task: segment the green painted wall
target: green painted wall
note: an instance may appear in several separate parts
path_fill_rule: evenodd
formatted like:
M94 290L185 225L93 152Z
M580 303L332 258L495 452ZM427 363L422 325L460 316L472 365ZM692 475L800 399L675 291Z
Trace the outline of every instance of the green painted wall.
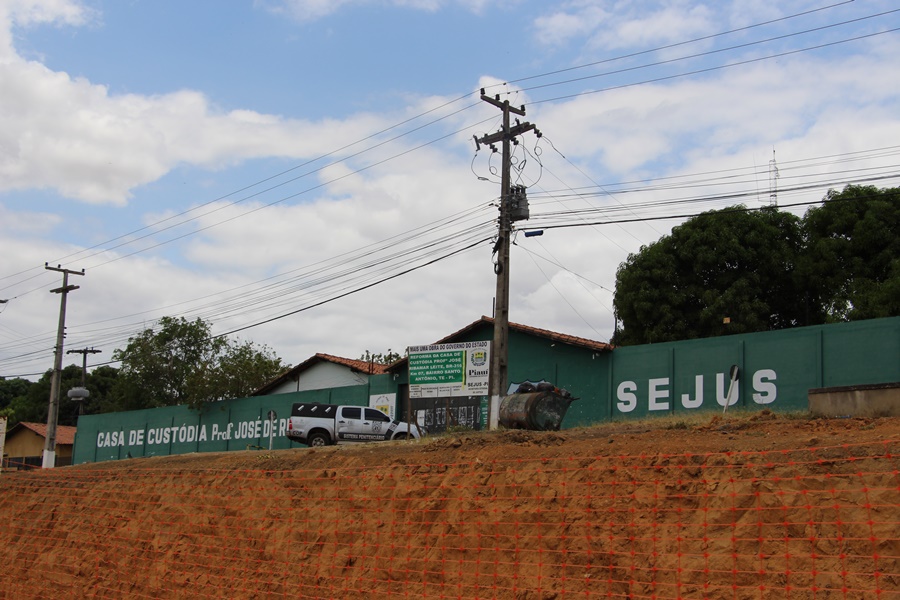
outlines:
M201 452L244 450L250 447L268 448L270 424L266 417L271 409L278 415L274 425L273 448L280 449L301 446L285 438L285 431L292 404L296 402L315 402L367 406L369 402L370 386L354 386L230 400L208 405L200 412L182 406L95 415L84 415L79 418L73 454L73 464L152 456Z
M672 414L703 410L723 411L729 383L730 365L737 365L741 373L730 409L757 410L765 408L782 411L807 410L808 390L812 388L894 382L900 381L900 318L874 320L643 346L620 348L608 355L610 392L601 402L595 415L608 407L612 418L638 418L660 414ZM594 422L593 418L571 419L567 416L565 426Z
M722 411L730 383L729 372L732 365L739 366L740 376L728 410L807 410L807 391L812 388L900 381L900 317L677 342L617 348L611 352L594 352L517 331L510 331L509 380L513 382L544 379L570 391L579 400L572 404L563 423L566 428L591 424L612 419L629 419L697 411ZM487 324L454 341L492 340L492 328Z
M517 331L510 331L509 381L513 382L547 380L580 398L570 408L562 425L567 428L616 419L629 419L707 411L722 411L729 386L729 367L737 364L741 374L729 410L807 410L807 392L810 388L900 382L900 317L882 319L688 341L619 348L611 352L596 352ZM368 385L231 400L206 407L202 413L178 407L80 417L72 464L145 456L244 449L254 446L269 448L267 412L275 409L277 416L273 448L296 446L283 435L292 403L300 401L367 406L371 395L398 393L398 410L402 410L398 388L407 383L406 375L371 375ZM492 340L492 327L488 324L451 341Z

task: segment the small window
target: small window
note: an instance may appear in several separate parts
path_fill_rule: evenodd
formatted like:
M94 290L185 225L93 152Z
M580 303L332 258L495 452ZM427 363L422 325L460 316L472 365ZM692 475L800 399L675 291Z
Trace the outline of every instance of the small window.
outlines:
M357 407L345 407L342 411L343 418L350 419L357 419L357 420L361 418L361 409Z
M366 420L385 422L390 422L390 418L382 412L376 409L365 408Z

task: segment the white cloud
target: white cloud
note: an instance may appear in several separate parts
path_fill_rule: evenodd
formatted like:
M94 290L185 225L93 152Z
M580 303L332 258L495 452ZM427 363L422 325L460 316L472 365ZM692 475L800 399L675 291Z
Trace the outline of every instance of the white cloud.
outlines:
M580 39L589 40L591 46L603 49L613 49L662 44L688 39L699 33L708 33L715 24L715 12L704 4L698 4L684 0L667 0L662 2L654 0L605 2L594 0L576 0L563 3L551 13L536 18L534 24L537 40L547 45L559 45Z
M216 110L202 93L187 90L158 96L111 95L106 87L53 71L38 63L19 59L0 64L0 87L5 91L0 98L0 191L35 188L53 189L67 197L92 203L125 204L134 188L156 180L181 163L217 168L258 156L304 157L318 154L326 138L332 148L354 141L382 122L365 115L343 122L326 121L315 123L242 110L225 113Z
M82 25L96 14L77 0L4 0L3 9L8 17L17 24L25 26L42 23L64 23L70 25Z
M475 13L481 13L488 7L493 7L514 4L521 0L255 0L255 5L271 12L287 16L300 21L312 21L320 19L351 6L364 6L393 7L432 12L456 5Z
M0 5L0 63L9 60L14 60L16 56L12 41L12 26L27 27L42 24L50 24L75 26L82 25L96 18L97 13L84 5L78 0L4 0Z
M666 6L656 11L645 13L633 13L617 18L611 32L596 33L592 40L593 45L603 48L625 48L666 44L698 37L716 29L716 22L712 11L704 5L687 6L687 2L678 2L671 6Z
M611 182L760 165L763 175L773 147L782 161L892 146L900 133L897 105L897 44L886 36L867 45L868 51L828 59L810 54L686 78L532 105L527 94L509 87L488 90L512 93L513 104L527 103L528 117L568 159L543 146L544 176L534 191L563 190L569 199L542 198L531 210L569 210L668 199L661 191L618 197L573 198L567 188ZM70 344L87 343L111 351L120 340L104 336L106 327L139 329L165 313L176 315L201 306L218 331L283 314L327 297L321 289L308 287L311 277L296 282L299 291L243 306L241 319L223 311L222 290L247 299L265 278L322 263L419 226L425 229L437 218L490 202L499 192L495 183L479 182L470 170L473 131L359 173L355 170L409 149L416 143L405 139L325 169L271 195L235 205L212 204L205 211L222 208L191 223L193 230L222 223L160 249L158 256L139 254L101 268L98 263L132 251L125 247L71 266L89 270L71 299ZM43 187L82 201L122 204L140 187L185 164L220 170L257 157L312 157L447 102L443 97L405 98L394 114L358 114L312 121L246 110L220 111L203 93L187 90L156 96L112 95L105 86L57 72L13 54L0 68L0 188L26 190ZM378 352L432 342L490 312L494 281L490 244L343 299L242 333L272 347L289 362L298 363L318 351L354 357L367 349ZM591 338L612 333L611 296L539 259L535 266L524 249L535 251L604 286L612 287L617 264L642 244L652 242L673 222L548 230L539 243L520 235L513 250L512 321ZM703 10L674 14L676 3L580 2L558 3L536 30L548 44L588 43L599 27L608 27L643 44L672 40L667 23L686 37L710 15ZM7 274L20 271L78 250L55 243L52 233L65 219L0 207L0 226ZM51 330L35 350L51 348L58 299L42 289L8 305L0 324L16 319L28 336ZM482 102L479 107L441 122L451 132L487 118L478 135L496 131L500 111ZM182 211L186 206L160 204L147 222ZM315 185L311 192L257 212L246 212ZM482 151L472 167L479 174L488 173L489 157ZM56 277L45 277L15 290L58 285ZM127 228L108 219L102 226L116 236ZM303 4L313 14L341 4ZM450 6L447 2L407 5L418 10ZM485 76L478 83L486 87L503 81ZM478 216L489 223L496 213L488 209ZM464 8L474 10L487 6L472 0ZM400 241L387 245L404 255ZM349 264L350 276L366 273ZM531 135L520 148L535 145Z
M60 216L50 213L15 211L10 210L0 203L0 234L5 236L14 234L22 236L27 236L47 234L63 221Z
M611 14L599 6L586 6L570 11L559 11L536 19L534 24L537 40L546 45L561 45L572 39L585 37L609 21Z

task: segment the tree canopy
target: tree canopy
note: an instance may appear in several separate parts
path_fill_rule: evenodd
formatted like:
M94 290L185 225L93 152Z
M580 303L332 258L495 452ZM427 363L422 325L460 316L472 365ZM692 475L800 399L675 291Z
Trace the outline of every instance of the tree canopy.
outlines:
M841 192L829 192L822 206L810 209L802 219L773 207L750 211L741 205L699 215L672 229L672 233L630 255L618 268L614 303L618 326L612 341L618 345L642 344L758 331L844 320L900 315L900 242L896 233L900 228L900 190L850 186Z
M147 329L130 339L125 347L114 352L113 359L122 363L120 369L107 365L98 366L86 375L85 384L91 395L83 404L84 415L182 404L198 408L205 403L224 399L245 397L281 373L287 367L267 346L259 347L251 342L235 342L211 336L211 325L200 319L189 321L183 318L163 317L155 329ZM47 421L52 373L51 368L36 383L23 379L0 379L0 414L8 416L10 426L22 421L43 423ZM67 390L82 385L82 368L73 364L64 368L61 374L60 399L58 424L76 426L79 406L67 397Z
M212 337L210 324L200 319L189 321L184 318L163 317L159 322L157 329L148 329L130 339L126 347L115 352L113 358L122 363L115 395L122 410L175 405L188 405L196 408L208 402L246 396L282 372L285 367L270 348L257 346L251 342L231 342L223 337Z
M360 356L359 360L380 365L390 365L403 357L398 353L393 351L389 347L386 353L373 353L367 350Z
M0 380L0 414L6 414L9 418L9 426L23 421L42 423L47 422L51 384L53 369L48 369L37 382L33 382L23 379ZM116 382L118 370L109 366L101 366L86 375L85 384L91 395L83 404L83 410L86 414L116 410L116 406L111 400L112 392ZM60 425L76 425L79 407L77 402L71 401L67 395L68 389L82 386L82 368L73 364L64 367L61 373L60 398L58 421Z
M818 297L828 321L855 320L900 315L900 188L880 189L873 186L850 186L840 193L830 191L823 206L811 208L804 217L804 233L807 244L804 259L804 267L811 287Z

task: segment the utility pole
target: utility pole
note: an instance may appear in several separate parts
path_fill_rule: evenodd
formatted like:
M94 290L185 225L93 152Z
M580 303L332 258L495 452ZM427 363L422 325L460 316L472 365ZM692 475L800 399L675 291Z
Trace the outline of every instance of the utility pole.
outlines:
M769 162L769 172L770 194L770 205L777 207L778 202L777 197L777 190L778 180L780 177L775 156L775 149L773 148L772 158Z
M103 351L93 348L86 348L78 350L68 350L65 354L83 354L82 382L82 387L86 387L86 369L87 355L100 353Z
M52 289L50 293L61 293L60 310L53 376L51 382L47 427L42 468L53 468L55 464L56 433L59 403L59 396L63 354L63 344L65 328L66 300L68 292L78 289L81 286L68 285L68 275L84 275L84 268L80 272L61 268L61 266L51 267L45 262L45 269L63 273L63 284L60 288Z
M498 238L495 247L497 258L495 273L497 277L495 302L493 343L491 349L490 400L488 408L488 428L492 430L498 428L500 399L506 392L508 370L509 306L509 273L510 239L512 230L511 201L511 143L517 143L517 136L532 130L540 137L540 133L533 124L516 122L515 126L510 126L510 114L525 116L525 107L516 108L511 106L508 100L500 101L500 96L488 97L482 87L480 99L502 110L503 120L502 129L498 132L475 139L477 149L482 144L490 146L495 151L494 143L502 142L501 190L498 225Z
M89 397L89 392L86 387L86 371L87 355L100 353L102 351L92 348L86 348L78 350L69 350L65 354L83 354L82 381L81 388L74 388L68 391L68 395L70 399L78 403L78 416L83 414L84 401Z

